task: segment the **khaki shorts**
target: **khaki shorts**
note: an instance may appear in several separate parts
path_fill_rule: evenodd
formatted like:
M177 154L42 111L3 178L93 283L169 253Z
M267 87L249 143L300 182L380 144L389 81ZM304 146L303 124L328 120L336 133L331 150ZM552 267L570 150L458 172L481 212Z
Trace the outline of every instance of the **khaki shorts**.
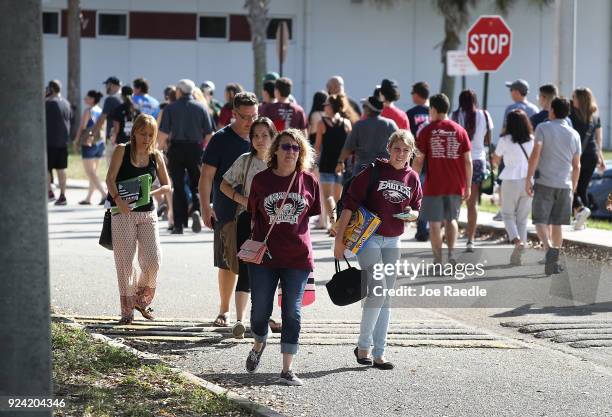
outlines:
M572 193L570 189L562 188L555 188L536 183L534 187L534 195L532 205L532 220L533 224L557 225L568 225L571 223L572 203Z
M433 222L451 221L458 219L462 200L460 195L442 195L438 196L424 196L422 200L420 211L419 220Z

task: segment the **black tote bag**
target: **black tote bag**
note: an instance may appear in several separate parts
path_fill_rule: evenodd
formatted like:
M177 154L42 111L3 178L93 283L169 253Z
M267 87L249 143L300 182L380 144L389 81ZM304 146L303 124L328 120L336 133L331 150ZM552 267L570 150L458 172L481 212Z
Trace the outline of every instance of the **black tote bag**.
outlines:
M362 300L367 294L367 277L365 272L351 266L346 258L344 258L349 268L341 271L339 260L335 259L335 266L336 272L328 283L326 283L326 288L333 303L339 306L345 306Z
M110 209L106 211L104 217L102 230L100 236L99 240L99 244L105 248L113 251L112 241L111 218L112 217Z

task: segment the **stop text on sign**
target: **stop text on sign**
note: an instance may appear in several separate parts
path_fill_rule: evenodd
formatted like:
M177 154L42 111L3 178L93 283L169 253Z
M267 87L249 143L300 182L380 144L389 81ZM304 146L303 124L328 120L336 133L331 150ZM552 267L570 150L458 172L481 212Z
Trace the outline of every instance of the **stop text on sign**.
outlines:
M469 40L468 52L471 54L482 54L501 55L506 52L504 50L510 43L510 36L507 34L491 34L482 33L478 34L474 34L470 35Z

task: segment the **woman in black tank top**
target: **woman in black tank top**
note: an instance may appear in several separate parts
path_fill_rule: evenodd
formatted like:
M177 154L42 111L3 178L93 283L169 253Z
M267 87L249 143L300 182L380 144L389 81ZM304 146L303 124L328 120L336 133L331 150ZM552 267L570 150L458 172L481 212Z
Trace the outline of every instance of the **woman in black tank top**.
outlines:
M335 235L334 229L335 217L334 215L336 204L340 197L342 190L342 176L335 173L335 169L344 144L348 135L351 130L351 123L348 119L344 117L346 107L348 103L344 95L331 95L325 103L324 108L325 115L317 127L315 146L315 150L319 156L319 168L320 182L323 194L325 207L327 213L331 224L328 230L331 237Z
M119 144L114 151L106 179L110 198L117 206L119 213L113 215L111 222L113 249L120 293L121 317L120 324L128 324L132 322L135 309L149 320L153 319L152 311L149 307L155 294L157 274L161 263L161 250L157 225L157 218L152 200L153 196L170 191L169 179L163 157L156 147L157 124L153 116L142 114L135 119L128 144ZM148 203L139 207L131 209L128 203L120 198L117 186L117 182L135 178L147 174L151 176L151 183L158 176L161 186L152 191ZM137 249L140 275L135 281L135 269L133 263Z

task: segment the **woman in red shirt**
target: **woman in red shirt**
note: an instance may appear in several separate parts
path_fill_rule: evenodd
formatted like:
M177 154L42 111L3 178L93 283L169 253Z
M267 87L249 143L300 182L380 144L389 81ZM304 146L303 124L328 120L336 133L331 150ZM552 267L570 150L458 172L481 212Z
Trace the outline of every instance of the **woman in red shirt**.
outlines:
M302 381L291 370L293 356L297 353L301 322L301 303L308 277L314 268L313 253L309 228L309 217L319 215L321 205L318 180L309 171L312 165L313 153L311 146L300 130L287 129L277 135L270 148L268 156L268 169L256 174L252 182L248 202L248 210L252 217L252 240L262 242L275 221L267 241L268 250L261 264L248 264L251 283L251 329L255 342L246 362L247 372L255 372L265 347L268 333L268 321L272 312L274 296L279 280L282 288L282 316L281 351L283 358L283 367L279 381L289 385L302 385Z
M375 275L376 265L395 265L400 258L400 238L404 231L405 221L417 221L422 197L421 187L418 174L408 165L415 148L415 141L409 130L398 130L390 136L387 148L390 155L390 160L377 160L374 166L370 166L356 176L349 188L344 201L344 207L338 225L334 248L334 256L338 259L343 259L345 248L343 237L353 212L362 206L379 217L382 221L375 234L368 239L357 256L361 269L368 271L368 295L363 306L358 345L354 351L358 363L386 370L393 369L394 365L384 359L384 353L390 314L389 309L390 297L379 290L386 289L394 289L397 273L385 274L381 278ZM368 193L368 184L374 168L378 170L378 179L372 191ZM372 351L373 360L368 357L371 345L375 346ZM400 220L397 215L411 213Z

